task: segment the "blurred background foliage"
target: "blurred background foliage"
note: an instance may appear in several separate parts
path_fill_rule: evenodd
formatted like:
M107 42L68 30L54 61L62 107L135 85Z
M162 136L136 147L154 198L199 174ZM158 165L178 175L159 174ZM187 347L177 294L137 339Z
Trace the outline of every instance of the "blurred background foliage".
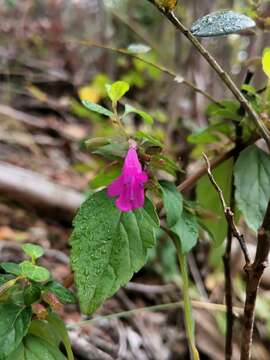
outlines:
M115 164L95 155L90 155L85 146L85 139L116 136L116 132L107 119L88 110L80 102L85 99L109 108L104 84L119 80L128 82L131 88L124 98L120 108L127 103L148 113L155 119L153 125L143 121L139 115L131 114L125 118L125 126L131 134L140 131L164 144L165 154L184 171L173 170L178 184L202 164L201 152L206 150L209 155L218 155L231 148L234 135L230 112L235 116L238 106L206 62L187 42L147 1L117 0L0 0L0 159L3 170L6 163L21 169L27 169L43 175L49 180L81 193L96 190L100 185L100 180L109 182L120 172ZM270 42L270 1L226 0L181 0L176 12L189 27L196 18L218 9L228 8L250 15L257 22L257 29L244 34L215 39L203 39L203 43L227 71L231 73L240 87L246 79L248 71L252 73L252 86L256 89L263 89L268 81L261 68L261 57L263 50ZM64 253L68 252L67 240L71 225L69 217L46 211L46 205L38 205L29 198L13 196L3 185L0 189L1 202L0 239L8 257L12 252L9 248L11 241L35 241ZM189 257L194 297L218 303L223 303L224 287L221 258L224 248L216 245L224 240L226 229L224 222L215 228L221 239L216 239L215 247L207 234L202 234L198 245ZM148 266L135 277L136 282L164 284L181 282L172 245L161 231L157 249L150 255ZM206 359L223 359L225 318L222 312L195 309L195 315L199 320L199 348ZM269 309L270 271L265 272L258 306L254 353L254 359L269 359L270 326ZM155 335L164 346L162 359L184 359L187 354L182 338L179 345L178 329L171 315L160 321L160 326L168 328L173 333L171 342L155 328ZM232 266L234 275L235 305L243 305L245 291L241 256L238 247L234 245ZM139 306L171 301L176 298L174 289L173 293L151 296L146 293L132 293L132 301ZM191 82L217 100L230 99L225 105L226 113L220 113L209 99L186 85L185 81ZM150 62L162 65L178 74L175 78L127 54L119 53L114 49L123 49L128 52L130 46L135 54ZM209 189L202 179L197 189L198 199L207 197ZM249 248L254 252L255 235L242 224L248 235ZM209 212L201 209L207 221L215 219L215 207ZM192 188L187 194L191 200L195 200L195 192ZM119 308L112 303L108 308L113 311ZM67 265L62 275L62 281L68 273ZM225 180L226 169L220 176L220 181ZM249 126L247 137L254 130ZM235 341L236 354L240 348ZM112 49L103 49L104 45Z

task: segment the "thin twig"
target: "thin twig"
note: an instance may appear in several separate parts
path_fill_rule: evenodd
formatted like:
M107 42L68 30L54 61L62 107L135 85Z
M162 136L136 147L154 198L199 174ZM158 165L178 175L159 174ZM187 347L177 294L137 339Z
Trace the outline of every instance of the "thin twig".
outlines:
M246 298L244 312L244 324L242 333L241 352L241 360L249 360L251 356L251 348L252 342L254 321L255 307L258 289L265 267L266 269L270 247L270 201L269 201L262 225L258 231L258 238L256 253L254 262L250 265L245 267L247 277Z
M229 75L219 64L215 59L199 41L181 22L176 16L173 11L168 11L159 5L156 0L147 0L151 3L154 4L159 11L175 26L175 28L182 32L185 37L189 40L205 59L218 75L222 81L232 93L239 102L240 104L245 110L255 125L263 139L265 140L269 149L270 149L270 135L269 131L262 121L260 117L246 98L240 91L237 86Z
M247 266L251 263L250 256L245 242L244 237L240 232L236 226L234 219L234 214L230 207L227 206L223 193L221 189L214 178L214 176L212 175L210 162L206 154L203 154L205 160L207 165L207 172L210 180L216 190L218 194L223 207L225 217L229 227L231 230L232 234L239 242L241 248L244 255L245 261Z
M221 106L219 102L215 99L207 92L199 88L191 82L185 79L179 74L168 68L158 63L154 63L139 56L127 50L113 47L107 45L99 44L94 42L74 39L67 38L65 41L91 47L108 50L114 52L136 59L174 78L175 81L180 84L184 84L189 87L194 91L204 96L209 100L217 105Z

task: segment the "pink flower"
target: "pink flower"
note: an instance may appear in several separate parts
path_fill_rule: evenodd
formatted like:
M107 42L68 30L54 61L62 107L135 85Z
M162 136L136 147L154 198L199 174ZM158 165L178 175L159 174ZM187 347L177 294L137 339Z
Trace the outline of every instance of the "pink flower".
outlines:
M135 147L131 147L126 155L121 175L110 184L107 191L109 197L113 197L118 196L118 199L116 201L116 205L121 211L126 212L139 208L143 207L144 203L144 183L148 181L148 176L146 172L142 171L142 167L139 161Z

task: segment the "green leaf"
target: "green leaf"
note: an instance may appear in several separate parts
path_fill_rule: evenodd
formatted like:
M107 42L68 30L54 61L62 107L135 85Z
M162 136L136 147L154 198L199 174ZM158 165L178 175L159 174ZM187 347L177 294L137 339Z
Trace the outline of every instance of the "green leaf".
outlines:
M118 165L112 165L114 166L107 167L100 172L95 178L90 181L90 186L92 189L96 189L101 187L108 186L114 179L120 175L121 169Z
M196 245L198 237L198 225L197 221L196 216L189 212L185 209L183 209L183 200L182 196L178 191L175 185L167 181L161 181L160 184L162 188L163 196L163 200L167 218L167 224L170 231L170 234L173 239L178 242L180 249L182 253L187 253Z
M237 33L241 31L255 27L256 23L252 19L245 15L241 14L228 10L221 10L209 14L200 18L193 23L191 27L191 31L195 36L202 37L209 37L222 36L230 34Z
M235 195L238 206L243 215L248 226L256 232L262 223L270 196L270 156L260 149L255 145L251 145L242 151L235 165L234 175L236 191Z
M108 117L112 117L115 115L111 111L97 104L91 102L87 100L82 100L82 104L88 109L97 113L104 115Z
M34 259L36 259L44 255L44 250L41 246L28 243L22 245L22 250L30 257Z
M81 306L83 312L90 314L101 305L103 301L114 294L119 288L130 280L134 272L139 271L146 261L148 249L153 247L155 243L155 235L154 230L160 225L154 208L150 200L146 199L144 208L138 209L131 212L121 213L114 204L114 200L109 198L106 194L106 191L100 191L89 197L83 204L79 210L74 222L75 227L71 239L72 250L71 254L72 266L75 273L75 279Z
M171 228L171 230L177 237L180 240L181 248L182 253L186 254L187 253L196 245L198 238L199 234L198 229L198 224L196 216L190 212L185 209L184 209L182 214L180 218L176 224Z
M19 265L15 263L9 262L3 262L5 263L1 263L0 265L5 271L7 273L14 274L12 275L19 276L21 274L21 270Z
M209 231L213 239L215 246L220 246L224 240L226 236L227 232L227 223L224 214L223 208L216 190L211 183L207 175L198 181L196 189L197 196L197 200L200 206L205 210L212 214L212 217L208 219L202 218L201 222L205 228ZM213 175L218 184L222 190L226 203L230 204L231 189L232 177L233 165L233 161L234 160L230 159L225 162L213 170Z
M137 109L132 106L126 103L125 108L124 116L129 114L130 113L135 113L139 115L146 123L151 124L153 123L153 117L149 114L144 111Z
M46 320L32 320L28 332L28 334L30 334L41 338L53 346L58 348L61 342L61 337L56 328L52 325Z
M55 294L61 303L66 304L72 304L76 303L76 298L74 294L69 290L63 286L63 285L56 281L51 281L44 285L43 285L42 289L45 291L50 292Z
M0 286L9 281L10 280L14 279L14 276L9 274L0 274Z
M39 286L36 284L31 284L25 287L23 292L24 300L25 305L30 305L40 299L41 293L40 286Z
M182 172L182 171L178 164L166 156L161 154L158 154L151 156L151 160L149 165L155 169L159 169L164 171L174 176L176 176L177 171L178 172Z
M212 103L207 107L206 111L206 115L213 118L223 119L227 120L240 121L242 120L242 116L239 115L239 112L240 106L238 102L233 100L220 100L218 104L214 103Z
M113 143L100 147L96 150L92 152L93 154L100 155L106 158L112 159L117 158L124 158L128 150L128 146L127 143Z
M4 359L17 348L25 335L27 331L30 324L31 318L31 309L27 307L21 307L14 304L0 304L0 359Z
M164 147L164 143L163 145L159 140L152 136L142 131L137 131L136 134L136 138L145 142L147 142L146 141L155 146L162 148Z
M267 75L270 80L270 48L268 47L269 48L265 48L263 52L262 63L264 73Z
M109 86L107 83L106 87L107 93L109 97L114 104L118 102L117 101L121 99L129 89L129 84L123 81L118 81Z
M22 275L30 279L31 280L38 282L44 282L50 279L50 275L49 271L45 268L40 266L37 266L33 264L29 261L23 261L20 265Z
M53 313L50 313L48 317L48 321L58 333L60 336L63 343L65 347L68 359L69 360L74 360L74 358L70 342L69 338L65 325L63 321L57 314Z
M188 141L193 144L206 144L213 143L219 140L220 138L218 135L218 133L226 134L230 134L232 127L230 124L222 122L222 123L211 125L204 129L202 129L188 136Z
M167 223L170 228L176 224L181 216L182 216L183 208L183 198L181 194L173 183L168 181L160 181L161 188L163 193L163 201L165 209L167 216Z
M2 360L46 360L66 360L66 358L57 347L56 347L39 337L31 335L27 335L23 341L17 349L13 353L9 355L9 357Z

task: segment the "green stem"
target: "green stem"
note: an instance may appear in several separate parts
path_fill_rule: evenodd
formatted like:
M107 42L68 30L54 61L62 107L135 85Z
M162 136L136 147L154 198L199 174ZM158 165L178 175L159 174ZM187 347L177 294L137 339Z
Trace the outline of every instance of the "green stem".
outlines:
M188 275L187 262L186 255L181 253L181 252L178 248L178 257L180 268L180 270L182 275L183 287L182 292L183 290L184 311L185 323L186 331L189 344L190 351L194 360L199 360L199 355L198 351L196 347L195 340L194 321L193 321L191 301L189 295L189 282Z

